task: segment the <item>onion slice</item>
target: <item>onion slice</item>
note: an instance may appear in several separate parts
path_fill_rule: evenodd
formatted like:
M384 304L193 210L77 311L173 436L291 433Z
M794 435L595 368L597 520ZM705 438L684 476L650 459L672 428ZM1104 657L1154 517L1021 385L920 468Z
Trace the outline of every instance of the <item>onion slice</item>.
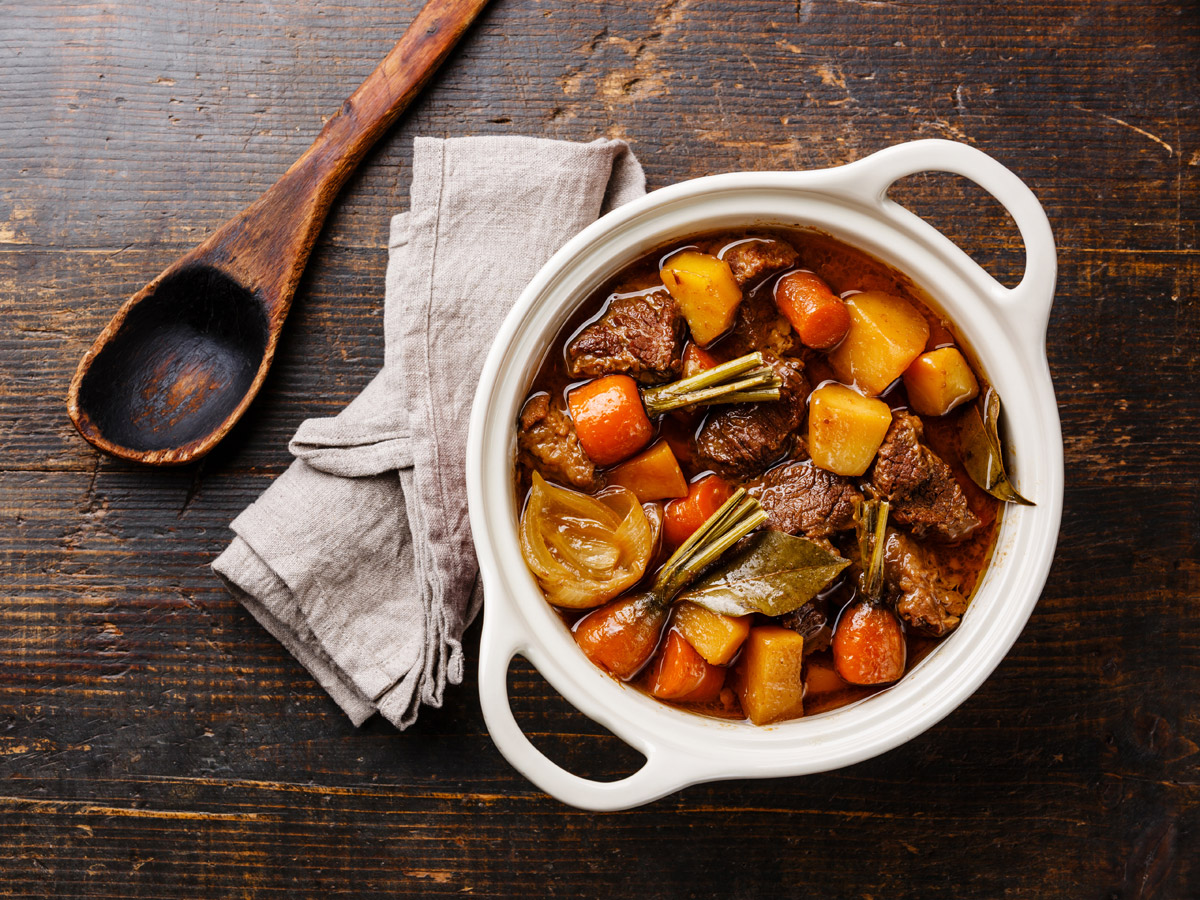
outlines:
M520 541L524 559L552 604L570 609L584 609L601 605L635 584L644 574L654 546L654 530L636 496L624 487L608 488L593 496L548 483L535 471L532 476L532 488L521 518Z

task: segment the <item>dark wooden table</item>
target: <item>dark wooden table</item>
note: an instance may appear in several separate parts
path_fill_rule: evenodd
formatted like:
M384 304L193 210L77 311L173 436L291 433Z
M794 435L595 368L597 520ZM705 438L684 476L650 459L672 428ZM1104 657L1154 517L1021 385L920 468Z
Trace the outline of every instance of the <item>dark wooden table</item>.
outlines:
M496 0L434 84L348 187L319 244L265 391L235 434L204 463L171 472L135 468L98 455L72 432L62 402L73 366L120 301L273 182L398 36L418 2L34 0L0 5L0 897L63 898L381 896L981 898L1183 898L1200 896L1200 432L1199 365L1200 10L1190 2L905 2L886 0ZM1048 347L1063 417L1068 473L1065 516L1055 564L1039 606L1009 657L977 693L934 729L887 755L826 776L699 786L627 814L595 815L568 809L535 790L500 758L482 724L474 675L405 734L377 721L355 730L307 675L228 595L207 566L231 536L226 525L288 465L287 439L303 418L338 411L382 364L381 320L387 217L406 206L412 136L508 133L586 140L607 134L632 141L654 187L715 171L832 166L913 137L946 136L984 148L1026 179L1048 209L1059 245L1060 276ZM898 193L1011 283L1023 264L1019 238L997 204L953 177L914 177ZM582 773L612 777L637 761L524 669L512 680L523 721L544 748Z

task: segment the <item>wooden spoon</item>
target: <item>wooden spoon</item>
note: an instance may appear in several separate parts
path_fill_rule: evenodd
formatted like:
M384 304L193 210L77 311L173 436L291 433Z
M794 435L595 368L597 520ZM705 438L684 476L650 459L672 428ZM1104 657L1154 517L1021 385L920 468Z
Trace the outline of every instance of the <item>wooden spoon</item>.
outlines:
M429 0L400 40L323 129L312 145L266 193L188 254L177 260L122 306L81 361L69 387L67 410L80 435L100 449L125 459L156 465L186 464L210 451L243 414L265 380L298 282L327 213L342 185L371 147L415 97L489 0Z

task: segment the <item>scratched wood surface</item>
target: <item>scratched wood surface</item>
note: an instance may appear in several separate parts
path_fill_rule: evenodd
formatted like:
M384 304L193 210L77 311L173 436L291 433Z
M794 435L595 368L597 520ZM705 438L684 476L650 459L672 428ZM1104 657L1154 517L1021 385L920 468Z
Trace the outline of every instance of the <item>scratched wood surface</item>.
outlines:
M62 402L74 364L120 301L282 174L415 14L417 2L0 0L0 765L0 897L551 896L922 898L1184 898L1200 896L1200 373L1199 7L1189 2L853 2L849 0L496 0L438 79L348 186L319 243L266 388L245 422L206 462L178 471L146 471L99 456L72 432ZM981 689L936 728L884 756L826 776L698 786L636 811L601 816L573 811L537 792L502 761L483 728L473 675L405 734L377 721L357 730L219 585L207 565L229 538L227 525L287 464L286 440L302 419L339 410L379 368L387 216L404 207L412 136L506 133L584 140L608 134L633 141L653 188L709 172L836 165L901 140L941 135L981 146L1026 179L1047 207L1059 243L1060 283L1047 346L1063 415L1068 471L1066 511L1055 564L1040 604L1013 651ZM897 191L1009 283L1020 274L1021 243L1000 207L954 178L913 177ZM515 668L511 683L522 722L546 751L580 773L612 778L636 766L636 755L569 710L529 668Z

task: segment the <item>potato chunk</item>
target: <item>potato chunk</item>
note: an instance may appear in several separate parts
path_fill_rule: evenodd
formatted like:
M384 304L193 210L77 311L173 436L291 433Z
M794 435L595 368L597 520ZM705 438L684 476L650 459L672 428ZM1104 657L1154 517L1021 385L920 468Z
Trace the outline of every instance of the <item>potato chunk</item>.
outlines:
M759 626L751 629L738 665L736 687L743 710L754 724L763 725L803 715L803 637L794 631L778 626Z
M837 384L825 384L810 395L808 423L808 449L814 464L822 469L844 476L860 476L866 472L884 439L892 420L891 409L884 401L863 396L850 388Z
M904 299L882 292L870 291L851 296L845 301L852 320L847 336L829 355L829 360L839 380L856 386L869 396L877 396L902 374L924 349L929 336L929 325L920 312Z
M676 606L674 626L680 633L709 664L724 665L730 661L745 640L750 630L751 616L735 617L719 614L687 601L683 601Z
M664 285L679 304L688 323L693 339L701 346L707 345L730 329L737 308L742 299L741 289L728 263L714 256L690 248L675 254L668 259L660 273Z
M921 415L940 416L975 398L979 391L978 383L968 363L956 347L944 347L919 355L903 374L904 383L912 408Z
M620 464L609 473L606 480L609 485L619 485L632 491L640 502L686 497L689 486L668 443L661 440L646 450Z

